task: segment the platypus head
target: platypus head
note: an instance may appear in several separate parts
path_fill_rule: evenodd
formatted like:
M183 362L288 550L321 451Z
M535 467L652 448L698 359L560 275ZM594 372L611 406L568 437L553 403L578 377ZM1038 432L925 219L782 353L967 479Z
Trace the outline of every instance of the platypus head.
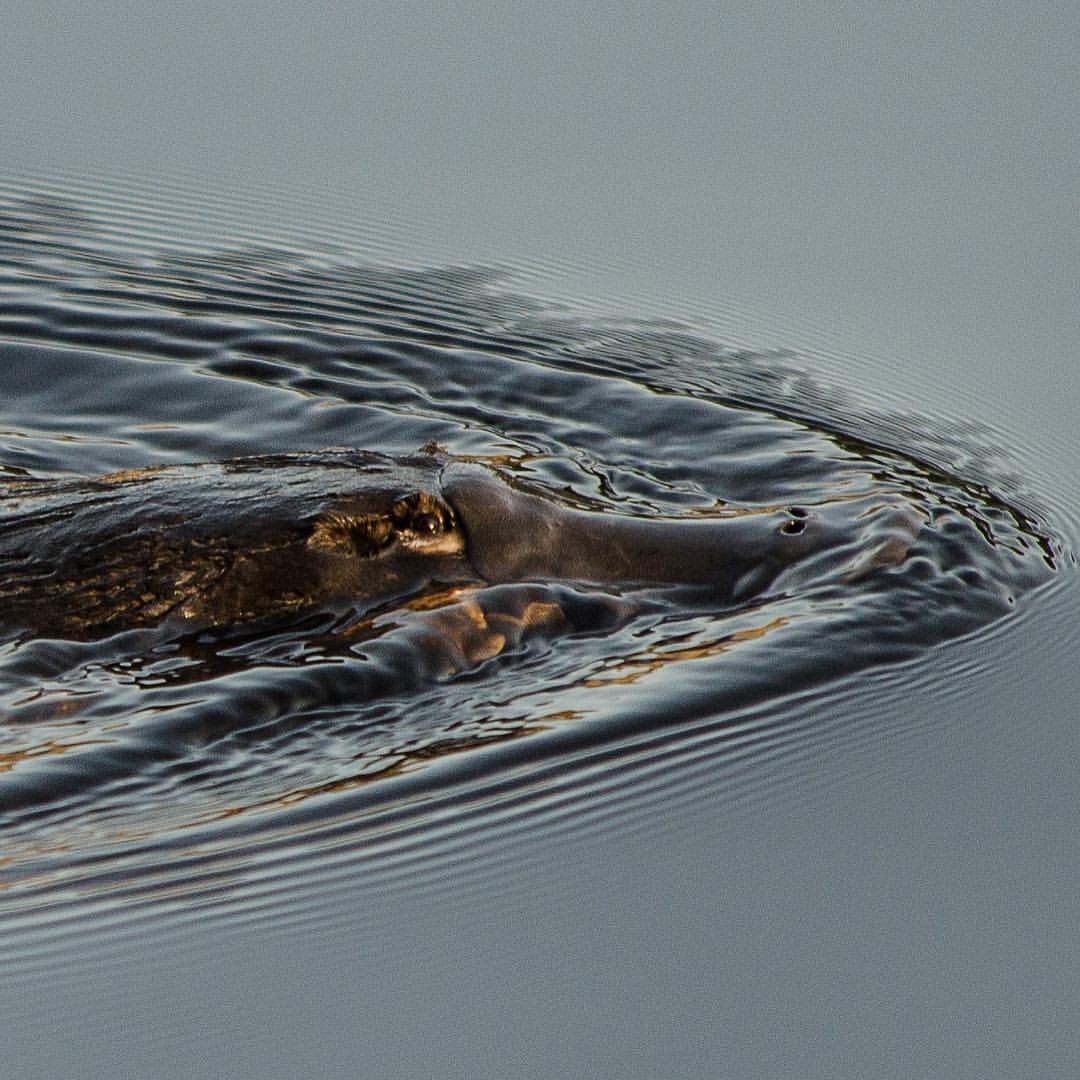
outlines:
M416 591L435 581L475 580L465 554L465 535L453 506L438 492L439 459L422 455L401 460L354 452L337 456L320 455L318 461L294 457L275 462L262 458L256 472L239 463L230 470L232 526L222 520L210 530L228 550L228 562L219 577L190 594L176 612L189 622L219 625L325 607L381 604ZM253 482L259 489L258 505L237 506Z

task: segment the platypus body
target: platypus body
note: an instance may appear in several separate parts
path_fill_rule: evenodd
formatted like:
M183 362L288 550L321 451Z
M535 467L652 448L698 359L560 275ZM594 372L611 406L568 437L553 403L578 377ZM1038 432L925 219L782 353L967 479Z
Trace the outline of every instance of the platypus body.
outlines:
M129 629L168 624L191 630L301 615L310 611L370 607L400 599L432 584L565 580L607 585L698 584L734 602L765 591L795 567L827 560L831 566L898 562L918 529L912 514L887 499L875 507L842 501L808 509L786 508L711 518L637 518L572 509L536 492L523 490L494 469L426 452L398 458L351 449L242 458L213 464L154 467L77 480L16 479L0 483L0 625L19 633L89 640ZM867 520L876 522L868 549Z

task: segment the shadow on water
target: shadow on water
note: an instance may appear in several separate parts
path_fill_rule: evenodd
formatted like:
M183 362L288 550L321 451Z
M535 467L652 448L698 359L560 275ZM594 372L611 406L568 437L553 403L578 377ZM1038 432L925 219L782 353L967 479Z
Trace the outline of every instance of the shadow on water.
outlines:
M345 446L407 456L428 443L489 468L568 511L693 522L798 506L823 515L849 505L853 555L792 574L738 602L671 585L570 580L434 585L394 600L305 613L267 625L197 631L150 626L83 641L15 634L0 649L0 896L11 912L47 912L108 894L152 900L223 887L246 896L235 860L265 882L345 846L388 860L482 814L509 822L520 805L625 798L652 765L672 788L700 766L769 772L771 756L837 737L825 721L807 722L806 700L893 672L917 681L921 657L946 642L1024 616L1028 599L1068 556L1015 474L994 454L995 433L872 410L818 382L805 358L723 346L679 324L591 319L515 292L503 272L482 267L400 268L360 264L343 250L246 245L232 249L156 235L148 212L0 187L0 471L11 494L31 482L56 485L123 470ZM906 506L919 529L901 555L853 573L880 505ZM188 511L227 517L237 507L196 484Z

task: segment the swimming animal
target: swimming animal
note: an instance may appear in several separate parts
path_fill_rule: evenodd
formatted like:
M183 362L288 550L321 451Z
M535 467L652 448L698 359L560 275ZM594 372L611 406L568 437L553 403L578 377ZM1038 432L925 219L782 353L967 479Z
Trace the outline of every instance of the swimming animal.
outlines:
M576 509L525 486L495 468L432 451L397 458L354 449L236 458L218 463L148 467L87 479L13 479L0 482L0 625L23 634L88 640L135 628L165 625L195 630L286 618L321 610L368 609L403 599L433 584L573 581L609 586L690 584L735 604L806 578L837 573L854 578L903 560L922 522L902 498L889 493L810 506L749 509L711 517L647 518Z

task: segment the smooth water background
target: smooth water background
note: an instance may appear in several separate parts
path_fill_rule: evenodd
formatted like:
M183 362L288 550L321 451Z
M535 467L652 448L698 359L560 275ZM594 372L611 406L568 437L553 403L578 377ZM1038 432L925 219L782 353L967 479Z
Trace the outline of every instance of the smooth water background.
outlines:
M1026 493L1070 544L1076 537L1077 306L1075 14L1053 5L879 14L855 5L647 10L469 5L443 18L420 6L364 5L347 17L327 7L231 6L228 10L14 5L4 14L1 137L6 171L135 174L170 190L234 189L257 224L332 220L391 260L509 263L542 296L566 296L603 313L704 319L718 338L794 350L854 416L898 410L949 425L980 461L996 441ZM818 704L835 737L810 753L757 761L737 786L710 774L620 792L607 811L521 814L515 827L425 840L427 858L367 875L353 866L297 878L267 900L262 918L207 920L215 899L153 909L115 934L112 908L59 941L51 976L4 983L5 1055L14 1076L283 1076L287 1075L494 1076L1074 1076L1077 1068L1078 848L1075 585L1072 577L1021 625L931 654L910 685L870 680ZM242 235L240 212L205 225L220 237Z

